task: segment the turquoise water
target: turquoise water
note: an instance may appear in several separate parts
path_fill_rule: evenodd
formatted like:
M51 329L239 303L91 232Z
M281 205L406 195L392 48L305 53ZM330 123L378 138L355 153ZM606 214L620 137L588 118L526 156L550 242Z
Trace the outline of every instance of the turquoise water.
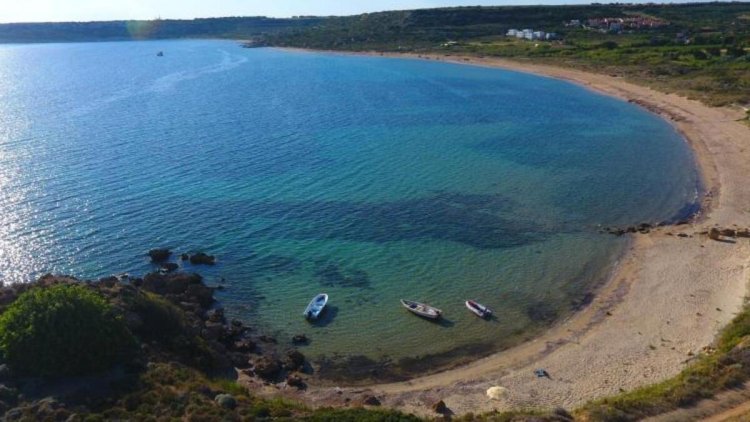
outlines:
M287 344L293 334L306 333L313 340L304 352L315 360L359 355L374 360L480 353L505 347L568 315L595 284L602 281L625 246L625 240L596 233L598 227L662 221L678 216L695 203L698 181L690 152L673 127L635 106L560 81L501 70L424 61L241 48L221 40L0 46L0 279L25 282L50 271L94 279L124 270L137 275L153 270L144 254L150 247L167 246L179 252L202 250L219 256L215 268L197 268L212 284L224 279L219 298L231 314L249 320ZM443 309L447 320L435 325L410 315L397 302L401 297L425 301ZM308 300L323 290L331 296L327 317L314 326L300 317ZM496 310L497 320L481 322L462 306L465 298L475 298Z

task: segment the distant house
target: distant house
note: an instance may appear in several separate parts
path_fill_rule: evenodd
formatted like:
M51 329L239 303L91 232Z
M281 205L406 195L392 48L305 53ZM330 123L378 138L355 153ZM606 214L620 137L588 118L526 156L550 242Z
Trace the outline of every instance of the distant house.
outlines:
M621 32L625 30L638 30L662 27L670 24L669 22L656 18L641 16L634 16L636 17L614 18L610 17L604 18L596 18L588 19L585 28L590 29L598 30L602 32Z
M506 36L511 37L515 37L520 39L535 40L550 40L559 39L559 36L555 33L548 33L542 30L525 29L521 30L514 29L510 29L506 32Z

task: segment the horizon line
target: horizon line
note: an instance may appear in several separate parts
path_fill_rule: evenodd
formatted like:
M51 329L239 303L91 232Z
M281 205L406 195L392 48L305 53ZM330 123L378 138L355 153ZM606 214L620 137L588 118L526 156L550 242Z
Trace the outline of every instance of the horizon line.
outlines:
M123 19L75 20L4 21L0 19L0 25L29 24L90 23L129 22L183 21L201 20L208 19L254 18L277 19L301 19L347 17L371 14L404 11L433 10L459 8L501 8L524 7L557 7L617 5L621 6L658 5L688 5L723 3L746 3L746 1L738 0L711 0L701 1L679 0L641 0L622 2L614 0L605 0L586 3L582 2L559 3L555 2L545 3L524 3L497 5L468 5L394 9L380 10L351 14L306 15L306 14L283 16L261 15L232 15L210 16L180 17L176 18L159 16L152 18Z

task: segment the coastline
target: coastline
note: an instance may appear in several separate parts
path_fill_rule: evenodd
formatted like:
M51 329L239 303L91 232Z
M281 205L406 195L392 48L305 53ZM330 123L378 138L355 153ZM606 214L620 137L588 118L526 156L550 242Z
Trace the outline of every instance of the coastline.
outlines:
M614 77L545 65L523 63L502 59L422 54L328 52L333 53L444 61L452 63L500 68L564 80L638 105L670 122L681 134L692 150L704 189L700 214L689 224L659 227L648 234L635 234L628 249L599 288L592 303L533 340L456 368L407 381L341 389L314 385L304 392L292 396L311 405L347 405L363 394L375 395L385 406L421 415L433 415L429 406L441 399L455 415L533 407L574 407L591 400L657 382L675 375L697 354L710 345L716 334L743 305L749 272L750 244L741 238L734 243L712 241L703 233L711 227L750 227L750 213L744 207L750 200L750 187L743 185L743 177L750 173L750 154L750 128L738 122L743 113L727 108L715 108L672 94L667 94ZM498 385L507 388L507 393L501 400L491 401L484 395L487 388ZM536 378L533 372L537 367L549 371L550 378Z

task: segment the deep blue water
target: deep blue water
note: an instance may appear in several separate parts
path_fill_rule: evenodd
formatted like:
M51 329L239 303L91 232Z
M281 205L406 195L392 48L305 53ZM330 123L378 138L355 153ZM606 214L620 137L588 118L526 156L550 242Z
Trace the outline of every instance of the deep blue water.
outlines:
M485 350L503 347L566 315L592 286L602 281L625 246L625 240L598 234L597 227L669 220L695 200L698 183L690 151L671 125L637 107L557 80L493 69L425 61L239 48L235 43L220 40L0 46L0 280L26 281L48 272L94 278L124 271L140 275L153 269L144 254L150 247L167 246L179 253L202 250L219 256L216 268L197 268L211 284L223 279L227 288L218 295L228 311L277 334L282 343L301 331L314 339L306 351L309 357L363 355L371 358L423 356L481 344ZM447 323L433 325L407 314L397 303L400 297L426 301L445 310ZM308 300L322 290L332 295L327 320L310 327L300 316ZM498 320L481 322L462 307L465 298L475 298L495 309Z

